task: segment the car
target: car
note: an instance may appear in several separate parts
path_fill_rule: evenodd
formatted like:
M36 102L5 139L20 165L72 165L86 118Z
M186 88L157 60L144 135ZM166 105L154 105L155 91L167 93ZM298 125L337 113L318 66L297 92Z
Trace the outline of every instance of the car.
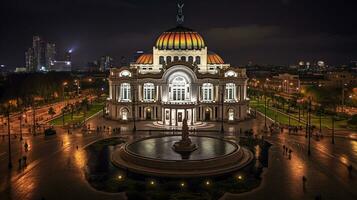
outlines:
M45 136L56 135L56 131L52 128L49 128L44 131Z

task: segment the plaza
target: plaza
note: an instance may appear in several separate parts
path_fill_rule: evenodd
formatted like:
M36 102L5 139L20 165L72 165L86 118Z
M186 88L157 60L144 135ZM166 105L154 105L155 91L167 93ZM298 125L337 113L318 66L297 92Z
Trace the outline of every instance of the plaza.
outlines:
M290 135L286 132L276 135L262 135L258 130L264 127L264 118L258 117L257 119L247 121L239 125L233 125L225 124L226 134L220 135L228 139L236 136L238 130L252 127L258 136L262 136L272 144L269 154L268 167L264 169L261 186L247 193L239 194L226 193L222 199L266 199L267 194L270 198L279 199L311 199L320 194L325 199L334 199L338 198L349 199L355 199L357 194L354 189L356 185L356 170L350 175L346 167L350 164L356 166L357 155L356 150L357 141L340 137L336 137L336 144L332 145L329 136L320 141L312 140L312 153L310 157L307 156L307 139L302 136ZM58 129L58 136L50 138L42 136L26 136L23 142L12 138L13 158L14 170L8 170L6 164L1 165L0 172L5 176L1 176L0 195L1 199L39 199L43 197L47 199L76 199L80 198L95 199L125 199L125 193L116 194L101 192L94 189L88 184L84 176L87 158L84 149L95 141L114 136L130 140L149 136L149 131L140 131L136 133L131 132L132 124L122 125L123 133L115 135L106 133L94 134L84 134L79 130L69 134L64 130ZM100 115L88 121L92 127L99 125L112 128L113 121L104 120ZM28 156L28 165L20 170L17 165L17 158L24 154ZM212 130L219 129L219 124L214 124L211 129L203 129L202 135L217 135ZM292 158L288 159L283 153L283 145L288 146L293 150ZM2 163L7 163L5 145L1 145L1 151L0 158ZM22 146L25 141L29 144L29 151L25 153ZM147 124L138 122L138 129L144 130ZM304 175L307 179L305 189L303 189L302 179Z

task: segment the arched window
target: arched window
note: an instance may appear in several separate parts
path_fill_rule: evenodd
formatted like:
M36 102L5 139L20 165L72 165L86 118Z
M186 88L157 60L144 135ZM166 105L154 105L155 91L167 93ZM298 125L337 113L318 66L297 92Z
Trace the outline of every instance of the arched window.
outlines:
M228 71L225 73L225 77L237 77L237 73L233 71Z
M234 83L227 83L226 85L226 89L225 93L226 101L233 101L235 98L235 91L236 87Z
M177 77L175 77L170 85L169 91L170 93L170 99L174 101L182 101L186 100L186 96L188 99L189 95L189 85L183 77L179 76Z
M131 88L129 83L122 83L120 87L121 95L121 97L120 95L122 101L130 101L131 97Z
M201 64L201 60L200 56L196 56L195 60L196 64Z
M188 57L188 62L193 63L193 57L191 56Z
M159 59L159 64L164 64L165 60L164 62L164 56L160 56Z
M175 62L179 60L179 57L178 56L174 56L174 60Z
M123 108L121 111L121 119L125 121L128 120L128 116L129 110L128 112L127 108Z
M171 61L171 56L167 56L166 59L166 63L170 63L172 60Z
M154 95L155 87L153 83L145 83L144 86L144 100L147 101L153 101L154 99Z
M229 121L233 121L234 119L234 110L233 109L229 109L228 114L228 119Z
M213 99L213 84L209 83L204 83L202 86L202 101L212 101Z
M124 71L120 72L119 77L131 77L131 73L127 70L122 70Z
M186 61L186 57L184 56L182 56L181 59L181 61Z

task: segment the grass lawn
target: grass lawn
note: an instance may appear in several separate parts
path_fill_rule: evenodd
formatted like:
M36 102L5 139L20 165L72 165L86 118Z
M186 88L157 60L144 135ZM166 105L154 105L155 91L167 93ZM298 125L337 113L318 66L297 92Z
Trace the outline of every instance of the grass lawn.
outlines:
M288 125L289 123L289 118L285 111L283 115L282 111L280 109L280 112L276 112L275 108L268 107L267 110L267 116L272 119L282 124L284 124ZM322 128L327 128L331 129L332 127L332 120L330 115L323 115L321 121ZM258 110L260 112L264 114L264 101L259 101L251 100L250 103L251 107ZM343 119L345 120L335 120L335 128L336 130L341 129L347 129L347 119ZM294 126L299 125L298 118L299 115L297 111L296 112L289 114L292 116L290 120L290 124ZM312 114L312 124L318 128L320 123L319 116L314 114ZM304 126L306 122L307 118L307 114L306 111L303 117L302 112L300 114L300 125ZM276 119L275 117L276 114Z
M70 124L79 123L83 122L85 117L88 118L95 114L103 109L104 102L95 102L89 106L89 110L87 111L86 116L85 116L84 112L76 112L76 110L73 114L73 120L71 114L72 113L69 113L65 114L64 119L65 124ZM63 117L62 115L57 118L54 119L49 122L52 125L63 125Z

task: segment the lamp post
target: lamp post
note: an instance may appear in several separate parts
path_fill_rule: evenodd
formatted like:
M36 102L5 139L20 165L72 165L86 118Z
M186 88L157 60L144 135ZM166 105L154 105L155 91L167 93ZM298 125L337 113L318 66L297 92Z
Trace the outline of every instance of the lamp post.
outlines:
M332 144L335 144L334 131L335 133L334 126L334 122L335 120L333 115L332 118Z
M221 133L224 133L224 87L222 84L221 91Z
M10 112L9 108L10 110L9 106L6 111L6 113L8 124L8 167L9 169L12 168L11 152L11 148L10 133L11 133L10 130L11 132L10 125Z
M134 96L132 96L133 102L132 110L133 116L133 132L136 132L136 88L137 87L133 86L133 91L132 95Z
M22 117L23 113L21 112L19 119L20 121L19 126L20 124L20 141L24 140L23 139L22 130Z
M308 125L308 156L312 155L311 154L311 97L309 97L309 101L308 116L308 123L307 121Z

